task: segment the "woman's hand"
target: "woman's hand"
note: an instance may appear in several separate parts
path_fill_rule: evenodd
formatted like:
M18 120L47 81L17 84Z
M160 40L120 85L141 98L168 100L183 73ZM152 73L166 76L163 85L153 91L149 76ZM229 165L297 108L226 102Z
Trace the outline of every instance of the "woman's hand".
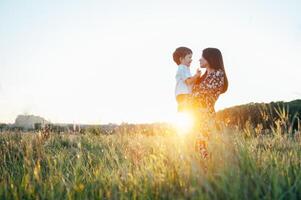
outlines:
M198 68L196 71L196 75L194 76L201 77L202 75L202 73L200 69Z

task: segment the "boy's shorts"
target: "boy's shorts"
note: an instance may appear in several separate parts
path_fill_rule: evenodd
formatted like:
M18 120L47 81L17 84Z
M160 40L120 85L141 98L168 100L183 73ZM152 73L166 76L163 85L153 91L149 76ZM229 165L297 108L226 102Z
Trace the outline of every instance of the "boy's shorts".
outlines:
M192 98L190 94L180 94L176 96L177 104L178 102L178 109L177 107L178 112L181 112L190 110L192 107Z

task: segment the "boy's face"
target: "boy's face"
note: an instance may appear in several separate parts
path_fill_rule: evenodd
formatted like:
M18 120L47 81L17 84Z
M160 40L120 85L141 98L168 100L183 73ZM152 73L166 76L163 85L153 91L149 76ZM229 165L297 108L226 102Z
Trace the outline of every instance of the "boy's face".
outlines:
M192 54L187 54L184 58L180 58L180 60L181 64L185 65L189 67L192 61Z

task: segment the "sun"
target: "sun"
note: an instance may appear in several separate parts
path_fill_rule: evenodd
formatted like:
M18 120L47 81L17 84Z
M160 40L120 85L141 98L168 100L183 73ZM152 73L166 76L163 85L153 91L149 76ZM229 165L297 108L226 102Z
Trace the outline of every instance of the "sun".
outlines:
M172 120L172 123L177 130L178 134L183 135L185 135L191 131L193 127L194 122L192 114L188 112L178 112L174 117Z

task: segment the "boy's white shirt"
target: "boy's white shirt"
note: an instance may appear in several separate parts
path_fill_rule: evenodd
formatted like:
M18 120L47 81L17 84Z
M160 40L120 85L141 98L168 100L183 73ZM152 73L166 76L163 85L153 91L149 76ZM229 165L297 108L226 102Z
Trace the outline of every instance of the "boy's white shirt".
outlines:
M176 96L180 94L190 94L191 92L191 85L187 85L185 82L186 79L190 77L192 77L190 70L190 67L186 66L187 65L179 64L178 67L176 75L176 79L175 96Z

